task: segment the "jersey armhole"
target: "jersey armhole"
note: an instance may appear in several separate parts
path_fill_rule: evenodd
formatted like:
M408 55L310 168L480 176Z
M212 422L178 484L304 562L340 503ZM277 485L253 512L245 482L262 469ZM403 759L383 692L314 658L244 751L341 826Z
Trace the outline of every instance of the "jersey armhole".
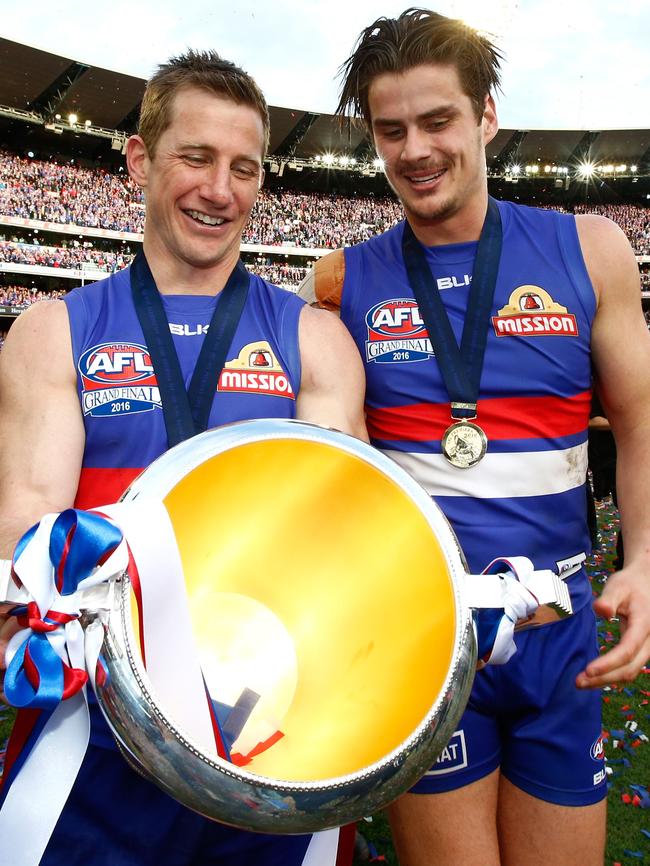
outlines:
M575 217L561 214L557 214L556 222L558 242L563 261L575 289L577 296L587 320L591 323L595 315L597 303L596 293L587 269L579 239Z
M68 317L70 335L72 359L77 375L78 386L81 388L78 366L78 361L86 346L81 342L86 339L88 332L89 311L82 293L78 291L73 291L63 299L65 304Z
M279 331L278 348L281 348L287 367L287 372L296 398L300 388L302 373L302 367L299 337L299 319L305 304L304 300L289 292L282 290L287 296L282 305L278 316Z

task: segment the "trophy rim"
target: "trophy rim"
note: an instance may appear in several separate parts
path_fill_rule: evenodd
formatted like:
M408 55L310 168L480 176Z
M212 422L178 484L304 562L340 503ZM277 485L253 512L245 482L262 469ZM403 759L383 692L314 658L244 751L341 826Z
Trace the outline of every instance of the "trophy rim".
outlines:
M240 823L237 806L224 817L222 801L215 815L188 790L181 796L176 785L153 776L140 756L147 734L139 725L133 733L122 720L110 717L117 703L113 688L109 701L97 694L103 711L116 738L153 781L177 799L209 817L249 829L273 832L310 832L344 824L385 806L418 780L432 764L451 736L466 702L473 679L476 656L474 633L463 581L467 570L462 550L445 516L421 485L391 459L360 440L330 428L294 420L262 419L232 423L202 433L164 453L136 478L121 498L124 503L147 497L162 499L190 472L221 453L246 444L275 439L298 439L333 445L387 475L414 502L434 532L448 568L455 611L455 627L450 661L442 686L422 720L405 739L383 757L348 774L322 779L294 781L253 773L215 755L205 753L160 704L142 662L131 623L131 593L128 578L124 578L107 623L106 656L116 678L132 676L131 698L144 703L156 716L155 730L164 730L187 754L198 777L216 770L229 788L232 783L242 786L249 798L258 804L246 814L246 822ZM296 807L291 815L268 808L269 796L286 795ZM315 797L320 803L305 825L304 815ZM331 792L335 801L326 808L320 799ZM338 803L340 793L350 794L347 804ZM285 827L276 826L279 818L285 819Z

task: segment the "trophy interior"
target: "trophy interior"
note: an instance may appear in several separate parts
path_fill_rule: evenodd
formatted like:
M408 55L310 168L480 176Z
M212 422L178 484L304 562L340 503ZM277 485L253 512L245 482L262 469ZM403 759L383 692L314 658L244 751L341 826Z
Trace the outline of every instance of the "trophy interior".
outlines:
M362 458L323 442L276 438L247 443L214 455L188 473L164 498L175 532L185 574L191 617L203 672L217 714L231 734L232 759L255 775L290 781L317 781L357 773L395 751L422 723L442 690L452 658L456 621L454 589L447 560L425 515L398 483ZM138 634L136 604L132 602L134 633Z

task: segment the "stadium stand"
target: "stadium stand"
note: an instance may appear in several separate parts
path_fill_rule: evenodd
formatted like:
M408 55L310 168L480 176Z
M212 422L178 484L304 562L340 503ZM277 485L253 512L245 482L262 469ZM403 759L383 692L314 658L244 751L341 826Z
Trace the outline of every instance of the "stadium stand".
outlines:
M97 90L86 72L71 85L62 85L53 71L72 61L0 38L0 55L25 63L47 84L41 93L30 92L11 79L0 83L0 329L4 334L19 311L40 298L59 296L73 286L128 266L141 242L144 220L144 196L126 174L123 155L126 138L134 131L144 82L130 76L98 69L106 86ZM362 127L338 123L332 116L271 106L271 143L266 165L267 177L244 237L243 258L248 268L294 292L315 258L334 248L356 243L385 230L401 217L401 207L392 196ZM501 129L487 151L490 190L499 197L567 211L601 213L615 220L628 235L639 261L644 306L650 307L650 130L546 131ZM595 168L589 178L580 174L580 163L589 160ZM71 113L86 119L70 120Z

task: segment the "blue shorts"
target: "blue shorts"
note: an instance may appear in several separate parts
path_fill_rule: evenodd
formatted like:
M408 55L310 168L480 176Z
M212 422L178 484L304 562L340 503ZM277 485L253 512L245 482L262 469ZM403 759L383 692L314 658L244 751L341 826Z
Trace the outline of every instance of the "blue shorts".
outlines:
M185 808L130 768L118 752L91 745L71 793L39 866L236 866L302 866L312 835L268 835L242 831L208 820ZM350 857L336 862L350 863L352 849L350 844Z
M467 708L450 742L430 771L412 789L413 793L440 793L460 788L486 776L499 767L503 775L516 786L535 797L558 805L579 806L594 804L606 796L607 789L602 742L601 696L599 691L578 690L574 684L576 675L598 654L595 618L590 604L571 617L516 634L517 652L506 665L487 667L477 673Z

